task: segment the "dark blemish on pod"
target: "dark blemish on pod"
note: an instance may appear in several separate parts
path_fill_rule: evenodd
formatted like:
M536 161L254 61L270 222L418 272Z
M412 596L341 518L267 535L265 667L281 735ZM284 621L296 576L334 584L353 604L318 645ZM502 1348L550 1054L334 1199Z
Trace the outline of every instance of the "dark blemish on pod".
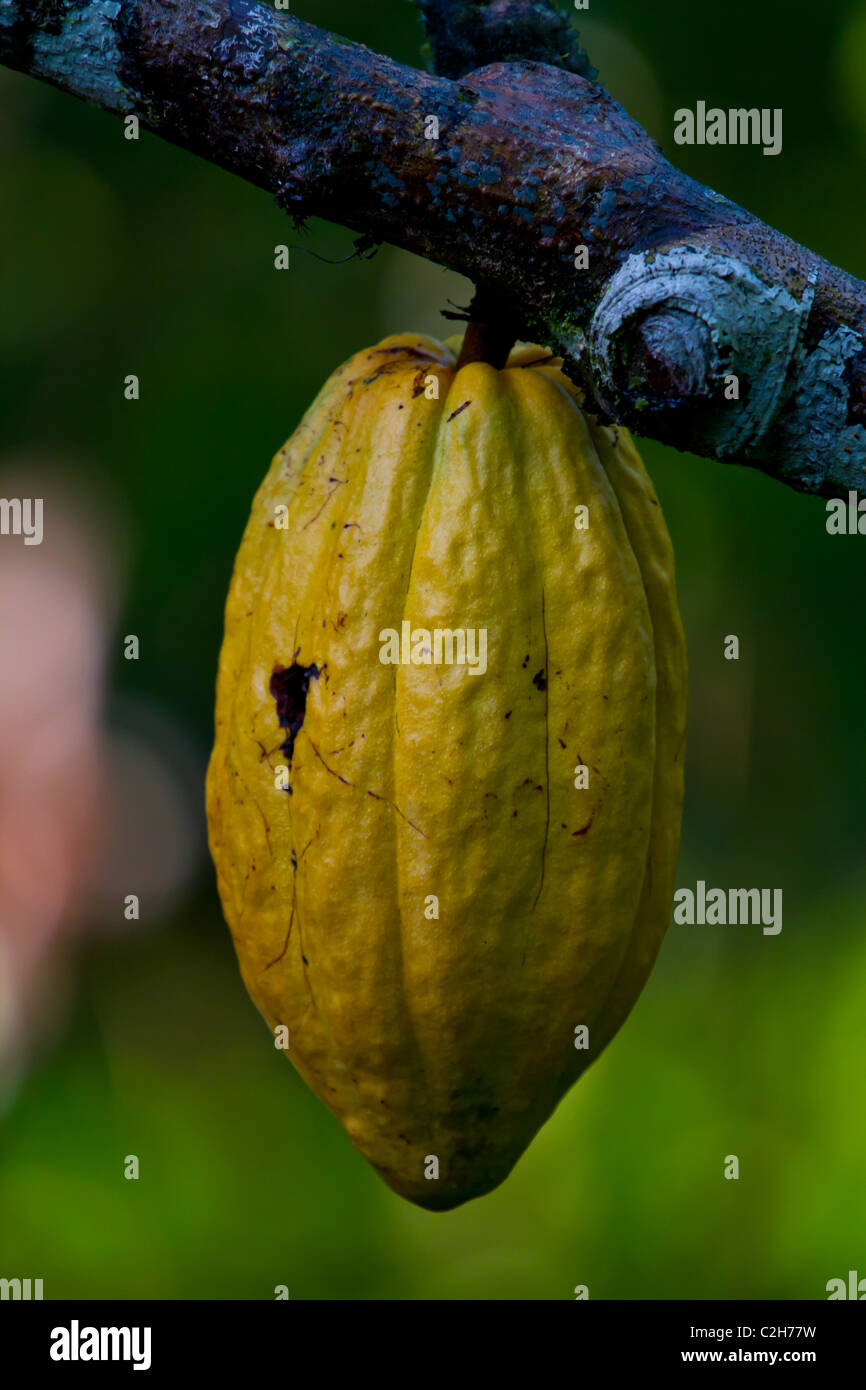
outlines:
M471 404L471 400L467 400L456 409L452 413L449 417L447 417L446 423L450 423L451 421Z
M547 688L547 682L544 671L543 669L538 671L532 679L532 682L538 690L544 692Z
M315 663L305 667L294 661L288 668L275 663L269 686L270 693L275 699L277 716L280 727L288 730L287 736L280 749L286 754L291 768L296 737L303 724L310 681L319 677L320 669Z

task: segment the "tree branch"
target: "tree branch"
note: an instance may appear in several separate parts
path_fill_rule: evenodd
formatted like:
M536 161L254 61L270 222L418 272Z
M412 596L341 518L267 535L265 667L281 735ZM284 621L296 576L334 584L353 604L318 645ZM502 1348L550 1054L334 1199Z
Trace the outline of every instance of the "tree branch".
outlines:
M477 68L496 62L533 61L555 66L592 80L598 76L578 42L578 36L565 13L555 8L552 0L416 0L428 35L433 69L438 75L458 79Z
M799 490L829 495L866 486L866 286L673 168L656 145L607 93L575 72L530 61L495 63L454 81L416 71L249 0L0 0L0 61L119 114L135 113L149 129L269 190L297 219L316 214L407 249L469 276L513 309L522 333L559 351L602 413L684 450L759 467ZM460 33L453 71L480 53ZM575 248L587 247L588 269L576 268ZM460 0L470 20L473 0Z

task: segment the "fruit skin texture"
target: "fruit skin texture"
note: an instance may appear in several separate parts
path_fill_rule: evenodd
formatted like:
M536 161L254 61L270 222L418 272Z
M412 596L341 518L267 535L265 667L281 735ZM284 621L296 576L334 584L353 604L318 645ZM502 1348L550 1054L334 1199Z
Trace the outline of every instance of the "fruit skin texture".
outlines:
M391 1188L422 1207L443 1211L489 1191L501 1182L569 1087L618 1030L645 984L667 925L679 845L686 704L686 652L675 595L672 548L652 485L625 430L601 427L579 409L580 395L543 349L520 347L501 371L479 362L455 371L454 353L433 339L403 334L356 355L332 376L272 466L255 498L231 582L217 686L216 737L206 785L210 839L222 901L248 991L270 1027L289 1027L289 1058ZM413 627L487 630L487 671L473 676L466 665L382 664L380 631ZM575 529L575 507L589 506L589 529ZM289 767L291 792L274 784L279 766ZM589 787L574 787L578 764L589 767ZM580 1024L589 1026L589 1049L574 1046ZM439 400L426 399L424 382L439 381ZM288 506L288 530L278 525L279 505Z

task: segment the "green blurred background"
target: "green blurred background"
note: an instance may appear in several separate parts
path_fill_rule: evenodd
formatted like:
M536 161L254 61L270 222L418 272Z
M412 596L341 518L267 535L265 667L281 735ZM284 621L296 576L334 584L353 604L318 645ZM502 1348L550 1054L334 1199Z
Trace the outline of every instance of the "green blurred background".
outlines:
M273 270L274 243L299 241L329 258L349 254L352 234L317 221L300 237L265 194L148 134L128 143L119 121L24 77L0 71L0 493L27 475L65 498L99 576L90 594L102 622L108 662L97 730L113 807L100 871L91 872L19 988L7 978L6 1075L0 1131L0 1276L44 1278L45 1297L269 1298L280 1283L297 1299L567 1299L584 1283L593 1298L824 1298L827 1279L866 1269L866 1079L866 908L862 622L865 539L826 535L824 507L754 473L644 445L673 536L692 673L685 836L677 883L783 888L784 929L774 938L753 927L672 927L650 984L621 1035L564 1102L500 1190L449 1215L428 1215L390 1194L281 1056L242 988L203 844L201 785L212 729L212 696L225 590L253 492L274 453L330 371L353 351L390 331L451 332L438 309L466 297L466 281L390 247L370 261L331 266L293 250L291 272ZM769 0L700 8L690 0L597 0L575 20L603 80L684 169L856 275L866 277L863 188L866 166L866 7L861 0ZM418 66L420 31L408 0L294 0L294 14ZM752 148L674 148L673 110L696 103L784 108L784 151L777 159ZM40 653L43 686L62 700L69 667L48 644ZM58 765L44 800L74 798L74 780ZM142 921L124 921L123 895L141 892ZM141 400L123 400L123 376L141 376ZM740 636L740 662L722 660L724 636ZM125 635L140 636L140 660L123 660ZM725 1155L739 1155L740 1181L723 1179ZM140 1156L140 1180L123 1179L126 1154Z

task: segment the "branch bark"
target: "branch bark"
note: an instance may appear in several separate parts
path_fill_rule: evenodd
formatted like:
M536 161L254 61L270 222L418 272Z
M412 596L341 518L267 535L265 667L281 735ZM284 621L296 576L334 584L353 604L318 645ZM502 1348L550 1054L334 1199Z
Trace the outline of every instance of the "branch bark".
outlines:
M146 127L271 192L296 219L319 215L462 272L512 308L522 335L555 348L602 414L684 450L759 467L798 490L830 496L852 488L866 493L866 285L780 234L722 196L682 175L612 97L577 72L532 61L498 62L453 80L416 71L250 0L0 0L0 61L120 115L136 113ZM465 42L450 70L458 72L481 51ZM539 33L537 53L558 52L556 35ZM585 61L576 47L561 54L567 69ZM580 246L588 248L588 269L577 268ZM469 17L478 0L459 0Z
M434 71L442 77L460 78L477 68L496 62L534 61L571 71L592 81L598 75L579 43L578 36L565 13L555 7L554 0L415 0L424 20Z

